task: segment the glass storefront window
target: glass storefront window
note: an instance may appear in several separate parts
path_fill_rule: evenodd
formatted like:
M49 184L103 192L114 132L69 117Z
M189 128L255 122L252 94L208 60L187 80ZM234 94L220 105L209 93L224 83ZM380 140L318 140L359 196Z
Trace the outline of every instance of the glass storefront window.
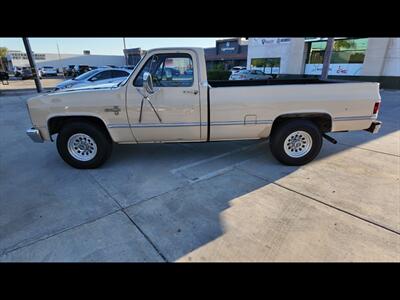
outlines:
M331 60L331 64L350 64L354 63L361 64L363 63L368 42L368 38L364 38L360 39L343 39L334 41L333 50ZM310 42L310 52L306 62L306 64L322 64L326 45L326 41L320 41L316 42Z
M267 74L278 74L280 69L280 57L276 58L255 58L251 59L251 69L261 70L262 71Z

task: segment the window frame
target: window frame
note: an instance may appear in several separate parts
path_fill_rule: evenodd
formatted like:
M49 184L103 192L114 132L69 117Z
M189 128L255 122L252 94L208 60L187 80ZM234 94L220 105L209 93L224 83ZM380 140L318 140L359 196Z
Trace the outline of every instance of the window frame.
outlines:
M189 88L194 86L195 78L195 72L194 68L195 68L194 62L192 54L185 52L183 53L156 53L150 56L143 65L135 77L132 82L132 85L137 88L138 87L142 87L142 85L135 85L136 81L139 77L144 69L147 65L149 61L153 59L154 55L155 56L163 57L162 60L156 70L160 67L161 63L163 65L161 70L164 70L165 66L165 60L168 58L189 58L191 62L193 71L191 85L189 86L159 86L159 88L171 88L182 87Z

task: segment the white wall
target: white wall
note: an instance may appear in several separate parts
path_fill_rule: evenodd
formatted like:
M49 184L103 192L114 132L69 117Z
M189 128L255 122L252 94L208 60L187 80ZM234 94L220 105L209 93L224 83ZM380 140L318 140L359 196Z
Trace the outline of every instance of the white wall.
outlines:
M387 52L384 61L384 65L382 73L382 76L400 76L400 38L391 38L389 42Z
M90 55L68 54L60 54L60 55L52 53L45 53L45 60L35 60L37 67L50 66L60 68L70 65L80 64L94 66L114 65L119 66L125 65L125 60L124 56L112 55ZM13 59L12 62L13 66L23 67L25 66L29 66L29 61L26 59ZM61 59L58 58L61 57Z
M64 67L68 65L79 64L92 66L96 66L113 65L120 66L125 65L125 60L124 56L106 55L81 55L73 57L67 58L59 60L58 57L53 60L47 60L43 62L37 62L37 67L48 66L52 66L58 68Z
M302 74L304 67L304 46L305 48L304 38L290 38L290 42L279 42L277 38L249 38L248 54L247 63L247 68L250 69L251 63L251 59L256 58L274 58L281 57L280 68L280 74Z

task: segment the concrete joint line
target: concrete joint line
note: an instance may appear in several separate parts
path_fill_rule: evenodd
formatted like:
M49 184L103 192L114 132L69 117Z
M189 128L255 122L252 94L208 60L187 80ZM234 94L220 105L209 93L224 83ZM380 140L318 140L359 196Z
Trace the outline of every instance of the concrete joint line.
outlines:
M251 176L257 177L258 178L269 183L270 183L287 190L305 197L321 204L341 212L368 223L369 223L376 226L393 233L397 235L400 235L400 231L396 231L396 230L385 226L375 222L375 221L370 220L352 213L345 210L332 205L322 201L310 196L294 190L278 183L272 182L261 177L257 175L252 174L244 170L240 170Z
M15 251L32 245L63 233L77 228L84 225L89 224L111 215L120 211L121 211L121 209L117 209L119 210L112 211L106 214L88 221L75 225L71 227L65 228L52 234L42 236L37 239L27 243L27 244L20 246L16 246L19 244L23 243L23 241L2 251L0 254L0 257Z

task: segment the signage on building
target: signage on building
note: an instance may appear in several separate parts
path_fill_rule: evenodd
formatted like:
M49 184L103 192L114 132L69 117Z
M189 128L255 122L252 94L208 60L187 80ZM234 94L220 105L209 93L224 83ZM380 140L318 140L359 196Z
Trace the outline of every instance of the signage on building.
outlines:
M361 75L361 72L363 64L330 64L328 75L356 76ZM303 73L310 75L320 75L322 71L322 64L306 64L305 67L305 72Z
M239 51L239 43L236 41L224 41L218 43L218 51L219 53L228 54L238 53Z
M264 45L281 44L285 43L289 43L291 40L291 38L251 38L250 41L251 45L255 46Z

